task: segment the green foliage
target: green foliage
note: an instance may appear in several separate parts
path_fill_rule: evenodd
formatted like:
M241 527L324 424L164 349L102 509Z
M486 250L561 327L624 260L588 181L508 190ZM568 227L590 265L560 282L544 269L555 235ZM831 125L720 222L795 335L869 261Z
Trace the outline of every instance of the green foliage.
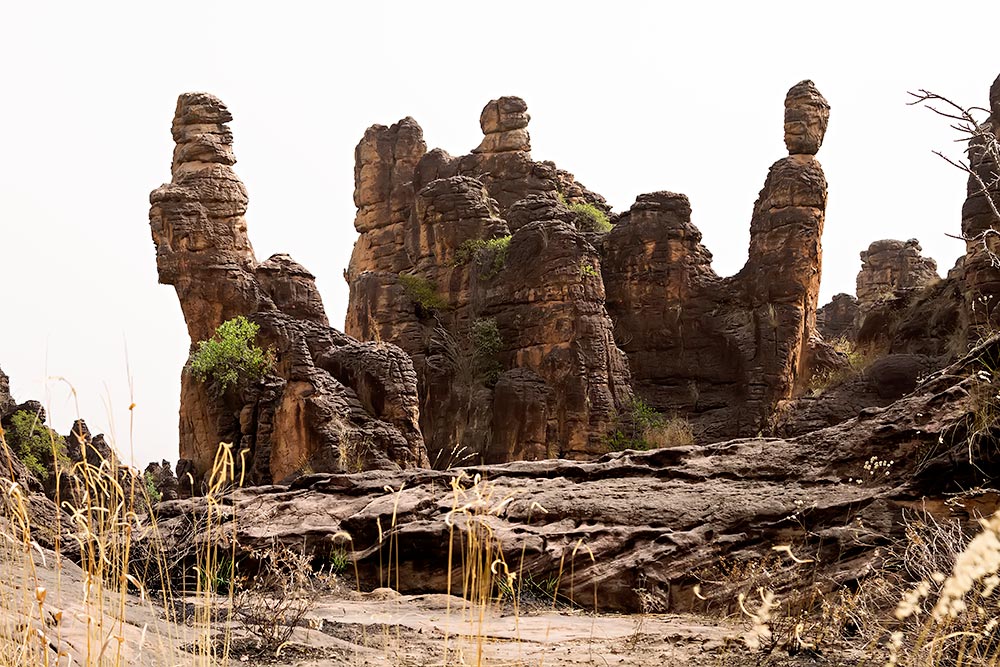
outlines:
M580 272L582 276L593 277L598 276L598 272L596 268L591 264L585 260L581 260L580 267Z
M159 503L163 497L157 488L152 474L148 472L144 474L144 480L146 492L148 499L151 504Z
M448 309L448 303L437 291L436 285L421 276L401 272L398 276L400 283L412 301L417 305L424 315L428 315L434 312Z
M340 574L346 571L351 563L350 557L344 547L338 547L330 552L328 557L327 568L331 574Z
M502 348L503 342L495 318L478 318L472 322L471 335L473 350L473 359L476 371L485 381L488 386L495 385L502 370L498 357Z
M636 396L629 405L617 415L614 429L607 435L608 451L620 451L628 449L645 450L656 448L673 447L693 444L694 436L690 424L681 417L666 417Z
M480 275L486 279L492 279L501 273L505 267L511 238L510 235L489 239L471 239L464 242L456 252L452 265L459 266L474 260L484 265L487 269Z
M253 383L263 378L273 368L274 358L272 349L264 350L253 343L260 327L242 315L222 323L217 329L212 339L199 342L197 351L191 356L189 370L202 382L213 381L220 394L231 386L237 386L243 382Z
M569 205L569 209L576 214L575 223L579 231L586 232L607 232L611 230L612 226L606 213L594 205L589 203L574 203Z
M69 464L64 439L41 422L36 414L21 409L10 416L10 426L5 433L5 437L12 451L35 477L43 481L48 477L50 470L54 469L53 460L53 450L56 455L56 461L61 464Z

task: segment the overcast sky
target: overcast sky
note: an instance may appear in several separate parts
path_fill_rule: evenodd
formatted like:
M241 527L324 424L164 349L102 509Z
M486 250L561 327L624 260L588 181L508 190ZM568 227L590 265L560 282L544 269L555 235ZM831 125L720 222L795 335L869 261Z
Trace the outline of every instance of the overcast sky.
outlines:
M237 171L250 191L249 228L258 259L286 251L315 274L333 324L342 328L348 292L343 276L353 242L353 150L367 126L411 115L422 125L428 145L463 155L480 142L479 111L490 98L517 94L528 101L534 157L553 160L621 211L641 193L665 189L687 193L719 274L734 274L745 262L751 209L771 163L785 155L782 137L783 98L789 86L812 78L832 105L830 128L819 155L829 182L821 300L853 290L861 252L873 239L917 237L944 273L954 264L963 244L944 235L958 232L965 179L930 152L935 148L960 153L947 124L926 110L906 106L906 91L926 87L971 105L986 105L989 86L1000 71L1000 43L981 28L1000 24L1000 2L968 2L951 11L942 3L559 2L399 2L318 3L174 2L21 2L0 7L0 305L0 362L19 401L38 398L49 404L55 428L65 433L78 412L135 460L176 459L179 376L189 344L174 288L158 285L148 223L148 192L169 179L171 117L179 92L205 90L220 96L233 112ZM132 435L128 406L135 401Z

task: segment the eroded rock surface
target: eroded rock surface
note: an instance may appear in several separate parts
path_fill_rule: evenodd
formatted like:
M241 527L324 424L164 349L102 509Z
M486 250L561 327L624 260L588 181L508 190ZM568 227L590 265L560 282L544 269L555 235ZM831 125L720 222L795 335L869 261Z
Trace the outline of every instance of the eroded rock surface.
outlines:
M858 300L855 296L844 293L839 293L833 296L831 302L818 309L817 316L817 331L825 340L834 341L839 339L852 340L856 337L859 311Z
M345 330L359 339L393 341L412 357L420 382L420 422L432 462L439 466L464 460L483 461L592 456L606 450L604 439L620 407L631 398L626 360L613 341L611 321L606 312L597 250L575 223L567 202L585 201L606 210L605 202L550 163L534 162L530 155L527 106L520 98L506 97L491 101L480 116L485 139L471 154L455 158L438 149L427 152L420 127L409 117L390 127L375 125L368 130L356 149L355 190L357 242L346 275L351 291Z
M426 464L426 456L417 422L416 376L409 358L392 344L362 343L330 328L313 276L285 254L258 263L250 243L244 217L248 201L246 190L233 170L232 136L227 124L233 118L221 100L204 93L188 93L179 97L172 130L176 145L171 169L172 181L151 192L150 221L161 283L175 286L194 349L198 342L209 339L222 322L243 315L260 326L259 343L275 351L277 365L263 381L222 391L183 372L180 417L180 457L189 461L196 481L211 469L219 443L232 443L250 483L269 483L309 470L341 470Z
M891 240L874 241L866 251L861 252L862 267L857 277L857 299L862 310L897 296L899 292L919 289L939 279L936 262L921 255L921 247L916 238L905 241Z
M10 393L9 380L8 376L0 368L0 418L10 413L15 405L15 402Z
M616 338L627 353L637 394L659 411L688 417L702 438L719 438L768 432L777 403L790 397L807 373L807 350L815 329L821 258L820 244L826 205L826 179L815 157L828 121L829 107L811 82L804 81L791 88L786 99L785 138L791 155L773 164L753 211L749 259L743 269L731 278L719 278L710 267L711 255L701 244L701 235L690 222L691 208L685 196L664 192L640 196L630 210L622 215L605 240L602 270L608 296L606 305L615 323Z
M238 490L231 496L238 542L244 550L276 540L304 548L321 560L345 541L337 533L347 531L364 585L379 586L379 563L398 553L400 592L440 592L447 589L449 541L476 525L487 525L511 568L542 580L563 570L562 594L605 610L640 611L645 594L671 612L734 604L735 595L711 570L723 558L741 565L771 556L775 545L788 545L799 559L813 559L820 587L851 583L879 565L882 548L903 536L902 509L961 514L961 504L945 502L951 493L988 484L989 468L969 459L967 439L976 403L971 395L987 387L978 376L983 358L1000 353L1000 343L995 338L972 355L921 383L912 394L884 408L867 408L856 419L794 439L750 438L709 445L612 454L591 462L552 460L442 471L371 472L361 475L315 475L288 486ZM203 499L161 505L160 527L172 549L187 550L191 524L204 510ZM801 586L801 568L787 558L768 582L777 592ZM986 492L967 504L988 513L997 495ZM379 525L397 527L380 539ZM872 457L885 464L872 470ZM693 590L700 583L704 601ZM453 576L462 577L458 561Z

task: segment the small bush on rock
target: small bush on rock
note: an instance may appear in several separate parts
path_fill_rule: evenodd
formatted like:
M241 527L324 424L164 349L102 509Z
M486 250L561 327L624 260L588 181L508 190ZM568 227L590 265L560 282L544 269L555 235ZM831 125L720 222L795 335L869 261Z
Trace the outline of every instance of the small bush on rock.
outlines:
M575 214L575 223L579 231L584 232L598 232L602 233L610 231L612 226L607 214L593 204L585 203L574 203L569 205L569 209Z
M641 399L636 397L624 410L620 411L616 419L615 427L608 435L608 451L620 451L628 449L645 450L657 448L674 447L693 444L694 438L692 429L688 421L680 417L666 417L647 404Z
M437 291L435 285L423 277L401 272L398 276L400 283L410 298L418 307L423 315L428 315L434 312L448 309L448 303Z
M41 481L45 481L53 468L53 452L55 452L55 461L64 465L69 465L64 438L42 423L37 414L24 410L20 410L11 415L5 436L12 450L30 472Z
M259 381L274 367L274 355L272 349L264 350L253 343L260 327L242 315L222 323L217 329L212 339L199 342L197 351L191 357L189 369L202 382L213 382L220 393L232 386L236 386L244 382L251 383Z

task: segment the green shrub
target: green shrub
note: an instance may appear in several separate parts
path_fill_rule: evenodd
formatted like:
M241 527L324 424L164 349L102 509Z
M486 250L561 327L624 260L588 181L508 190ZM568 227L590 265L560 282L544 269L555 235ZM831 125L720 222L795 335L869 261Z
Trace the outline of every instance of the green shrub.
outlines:
M398 276L400 283L412 301L426 314L448 309L448 303L437 291L436 286L428 280L420 276L401 272Z
M693 444L694 440L693 431L688 421L680 417L666 417L647 404L641 399L635 396L630 404L617 415L614 428L607 437L609 451L621 451L627 449L645 450L654 448L673 447Z
M488 268L480 275L486 279L492 279L501 273L505 267L511 238L510 235L489 239L471 239L464 242L456 252L452 265L459 266L474 261L480 262Z
M579 231L584 232L607 232L611 230L612 226L606 213L594 205L589 203L574 203L569 205L569 209L575 214L575 223Z
M591 264L585 260L581 260L580 267L580 272L582 276L595 277L598 275L597 269Z
M146 492L148 499L151 504L155 504L160 502L162 498L160 491L157 488L152 474L148 472L144 474L144 480Z
M54 469L53 462L53 450L56 454L56 461L60 464L69 465L64 438L44 425L32 411L20 410L11 415L9 428L5 431L5 437L12 451L21 461L32 475L42 481L46 480L50 471Z
M189 367L190 371L195 377L204 382L211 381L216 384L217 391L221 393L231 386L237 386L244 382L251 383L259 381L274 367L274 355L272 349L264 350L253 343L260 327L243 316L238 316L219 325L212 339L199 342L197 351L192 355Z
M476 371L484 380L489 387L495 385L499 378L502 368L498 358L503 343L495 318L477 318L472 322L471 334L473 349L473 359Z

